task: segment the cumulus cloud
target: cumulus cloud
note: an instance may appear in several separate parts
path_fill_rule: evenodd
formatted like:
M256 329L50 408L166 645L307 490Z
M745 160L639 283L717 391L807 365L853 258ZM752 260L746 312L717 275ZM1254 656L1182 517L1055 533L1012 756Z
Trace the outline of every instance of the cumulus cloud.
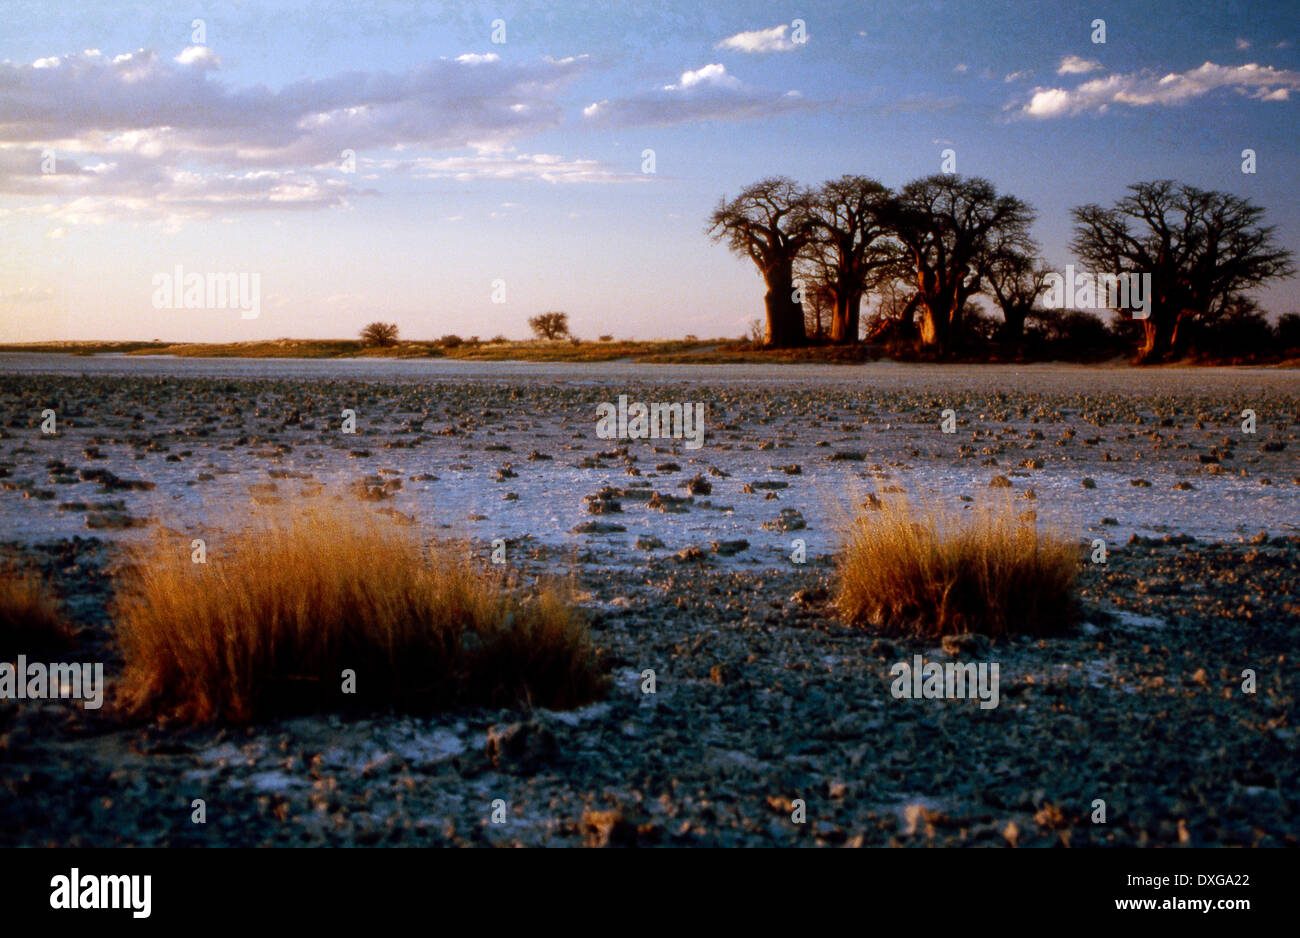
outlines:
M706 86L710 86L731 89L738 89L742 86L740 81L733 76L728 75L724 66L720 64L709 64L696 70L684 72L678 83L663 86L665 91L677 91Z
M678 81L648 92L624 98L594 102L583 110L583 117L594 125L617 126L665 125L704 120L740 120L772 116L813 107L798 91L774 92L752 88L728 73L722 64L713 63L682 73Z
M753 53L764 53L790 51L796 48L796 43L785 37L789 27L783 24L775 27L738 33L723 40L716 45L715 49Z
M1057 75L1086 74L1101 69L1100 63L1071 54L1063 58L1057 70Z
M556 97L565 84L588 67L581 57L506 65L494 54L471 54L399 72L350 72L270 89L264 86L233 87L220 78L218 56L205 46L190 46L169 61L150 49L106 57L96 50L39 60L29 65L0 61L0 194L58 196L62 201L47 212L77 223L136 213L173 218L259 208L325 207L343 205L356 190L337 173L343 150L503 148L513 140L560 125L562 113ZM47 172L45 153L57 153L57 171Z
M1114 105L1137 107L1182 105L1220 89L1229 89L1254 100L1267 101L1287 101L1292 91L1300 90L1300 72L1258 65L1223 66L1208 61L1197 68L1180 73L1169 73L1162 76L1149 72L1110 75L1088 81L1073 89L1036 88L1027 101L1017 107L1022 116L1041 119L1067 116L1088 112L1104 112Z
M174 61L181 65L188 66L211 67L220 67L220 58L208 46L189 46L174 58Z

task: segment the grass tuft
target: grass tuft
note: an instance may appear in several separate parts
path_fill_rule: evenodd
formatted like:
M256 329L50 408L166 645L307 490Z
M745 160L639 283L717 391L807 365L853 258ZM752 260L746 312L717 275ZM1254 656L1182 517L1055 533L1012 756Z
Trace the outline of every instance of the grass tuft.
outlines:
M918 510L902 497L889 496L872 502L880 508L859 513L847 523L846 542L838 564L838 607L846 622L890 632L929 637L971 632L995 636L1010 634L1046 635L1064 631L1076 621L1078 612L1075 585L1079 547L1057 534L1039 532L1035 522L1021 519L1008 501L978 506L966 517L932 509Z
M43 655L71 647L71 636L61 617L56 604L42 580L37 576L6 569L0 571L0 661L14 662L19 654L30 656Z
M117 601L118 630L126 665L118 699L127 714L172 715L185 720L243 722L277 714L332 710L427 710L463 705L573 707L599 696L606 683L584 623L562 588L544 584L526 598L514 584L477 566L466 548L442 540L426 547L416 529L347 503L310 502L254 509L249 528L209 542L206 563L193 563L187 542L158 532L134 553ZM344 670L355 672L355 693L343 693Z

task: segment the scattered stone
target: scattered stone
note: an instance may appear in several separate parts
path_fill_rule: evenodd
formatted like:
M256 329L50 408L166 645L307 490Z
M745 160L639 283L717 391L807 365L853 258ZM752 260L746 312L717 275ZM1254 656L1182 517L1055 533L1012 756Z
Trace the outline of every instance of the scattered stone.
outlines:
M606 534L623 532L627 530L625 526L615 523L596 521L586 521L578 524L571 529L571 533Z
M547 728L534 720L490 727L486 736L485 754L492 767L504 771L522 774L533 772L543 764L554 759L558 753L558 746L555 735Z
M702 474L697 474L685 483L684 486L689 491L691 495L709 495L712 491L712 486Z
M763 522L762 527L767 530L783 532L803 529L807 526L805 520L800 512L796 509L782 509L777 519L771 521Z

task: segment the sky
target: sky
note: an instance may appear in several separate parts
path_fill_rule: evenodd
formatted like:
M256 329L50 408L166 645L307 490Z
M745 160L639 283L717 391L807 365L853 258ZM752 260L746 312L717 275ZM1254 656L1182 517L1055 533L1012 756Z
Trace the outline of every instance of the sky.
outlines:
M1071 207L1116 202L1132 182L1165 178L1240 195L1263 207L1280 243L1300 255L1300 34L1295 2L925 2L442 2L200 0L189 4L0 0L0 341L87 340L239 341L284 338L349 338L374 319L398 323L404 338L528 336L527 318L545 310L567 310L574 334L638 339L743 335L763 313L763 284L752 263L711 242L704 229L718 200L763 177L782 173L810 185L851 172L895 186L939 171L949 149L959 174L983 176L1036 208L1035 235L1056 270L1071 262ZM193 309L164 289L179 265L182 275L243 275L258 304L208 301ZM1292 277L1255 294L1273 315L1300 310L1300 281ZM1255 173L1242 172L1245 149L1254 151Z

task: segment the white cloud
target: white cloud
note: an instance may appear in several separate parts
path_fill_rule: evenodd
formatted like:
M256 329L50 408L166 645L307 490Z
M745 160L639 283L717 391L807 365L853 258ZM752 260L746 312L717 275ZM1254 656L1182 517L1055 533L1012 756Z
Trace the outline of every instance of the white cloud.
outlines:
M1100 63L1071 54L1064 57L1057 70L1057 75L1086 74L1101 69Z
M174 58L175 63L186 66L215 67L220 66L220 59L213 50L206 46L189 46Z
M740 120L772 116L815 106L796 91L774 92L751 88L727 72L724 65L713 63L683 73L678 81L648 92L619 99L607 99L588 105L583 111L583 118L595 124L621 127L651 125L661 126L686 122L712 120Z
M1148 72L1112 75L1088 81L1071 90L1056 88L1037 88L1018 110L1022 115L1034 118L1051 118L1087 112L1104 112L1112 105L1120 104L1132 107L1181 105L1220 89L1229 89L1255 100L1274 102L1288 100L1292 91L1300 90L1300 72L1257 65L1223 66L1208 61L1197 68L1180 73L1171 73L1161 76Z
M580 60L507 65L483 55L467 61L441 60L399 73L363 72L299 81L275 90L260 86L232 88L207 68L186 67L216 60L207 47L189 47L171 64L147 49L113 58L81 55L63 57L60 67L42 69L0 61L0 144L50 144L63 151L90 152L120 147L138 150L146 145L193 160L235 165L291 166L337 159L340 150L419 144L443 148L486 142L505 143L514 138L558 126L563 116L555 99L560 87L587 68Z
M790 51L796 48L796 44L785 37L789 27L783 24L775 27L738 33L719 42L714 48L747 53L762 53Z
M741 87L741 82L733 76L728 75L724 66L716 63L707 65L692 71L687 71L682 74L678 84L664 85L664 90L671 91L688 89L698 86L709 86L735 89Z
M342 152L400 148L501 150L513 140L558 126L564 118L556 97L564 85L589 67L581 57L506 65L494 54L443 59L401 72L361 72L299 81L277 89L231 86L219 77L217 55L206 46L190 46L170 61L147 49L105 58L96 51L41 60L28 66L0 60L0 194L58 198L27 209L76 224L128 217L176 219L263 208L316 208L346 205L356 183L337 173ZM57 173L42 173L42 150L58 154Z
M965 63L959 63L953 67L953 72L961 74L961 73L965 73L969 70L969 66Z
M1236 50L1241 51L1245 51L1251 48L1251 42L1246 39L1238 37L1236 40L1235 45Z
M652 181L654 177L638 172L617 170L600 161L584 159L569 159L555 154L504 154L480 153L475 155L442 157L423 157L407 160L363 160L364 164L392 172L406 174L416 178L451 178L461 181L481 179L511 180L532 179L553 183L640 182ZM518 207L518 203L504 202L499 207L507 208Z
M1032 70L1017 70L1006 75L1003 79L1005 83L1013 83L1024 79L1032 75Z

